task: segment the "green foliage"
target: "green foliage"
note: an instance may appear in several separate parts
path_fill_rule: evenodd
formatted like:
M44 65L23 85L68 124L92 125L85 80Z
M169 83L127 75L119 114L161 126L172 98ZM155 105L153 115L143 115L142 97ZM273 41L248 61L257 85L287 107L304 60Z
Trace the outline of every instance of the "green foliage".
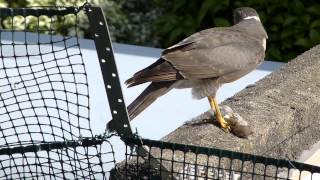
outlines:
M225 0L201 0L197 1L179 0L174 0L170 2L159 1L157 3L165 9L163 16L159 17L154 24L154 27L156 36L163 37L160 42L161 46L165 47L177 42L187 36L200 30L217 26L229 26L232 22L232 10L237 7L248 6L255 8L257 10L269 36L267 43L267 58L279 61L287 61L315 45L320 43L320 4L315 0L306 1L300 0L237 0L233 1Z
M283 61L287 61L299 54L320 43L320 4L315 0L306 1L300 0L214 0L199 0L195 1L185 0L174 0L170 1L156 0L91 0L92 3L103 8L108 22L111 35L113 40L118 42L165 48L200 30L220 26L230 26L232 23L232 10L237 7L248 6L255 8L257 10L269 36L267 43L267 58L272 60ZM81 6L86 0L0 0L0 7L52 6L54 5L71 6ZM83 15L79 15L78 20L79 33L84 37L89 37L87 18ZM74 33L71 27L74 19L70 18L70 22L66 22L56 25L60 34L66 35ZM12 27L11 20L2 20L2 26L8 28ZM47 29L49 23L47 19L42 19L41 26ZM28 22L30 26L36 26L32 19ZM15 23L14 26L24 25L22 23ZM18 18L14 21L20 22Z
M32 32L36 31L40 28L42 32L47 34L52 33L51 29L55 29L53 33L58 33L64 35L74 35L75 31L75 22L79 22L80 25L77 27L81 29L81 25L85 23L81 22L86 18L82 13L76 21L76 16L72 15L68 15L68 17L64 18L54 16L51 18L47 16L40 16L39 19L37 17L33 16L21 17L23 16L6 17L8 18L1 19L1 26L5 29L26 30ZM5 4L5 7L16 8L22 7L43 6L80 6L84 4L85 0L80 1L76 0L71 0L67 1L61 0L2 0L1 4ZM80 31L80 35L83 35L85 33L82 31Z
M105 6L104 10L109 25L110 31L114 40L118 42L143 45L148 46L153 46L157 43L157 39L152 37L152 22L159 17L159 8L155 7L155 3L153 1L147 0L109 0L109 6Z
M4 8L8 6L6 1L4 0L0 0L0 8Z
M99 6L104 10L111 34L111 38L115 41L134 44L147 45L151 46L157 43L157 39L151 38L152 32L151 22L155 20L159 15L159 10L155 7L153 2L148 0L89 0L91 4ZM14 8L36 6L81 6L87 0L0 0L0 7L7 7ZM56 32L62 35L70 35L74 34L74 30L75 16L69 17L63 20L59 19L55 19L55 24ZM25 28L25 19L22 17L15 17L14 21L10 18L4 19L1 20L1 27L9 29L12 27L17 30ZM84 37L91 38L88 26L88 20L84 14L79 14L77 19L78 25L78 35ZM27 30L32 31L37 29L37 19L34 17L28 17L27 24L26 23ZM47 17L41 17L39 27L41 29L50 29L51 20ZM48 33L51 31L45 31L42 33Z
M91 37L88 27L88 20L84 13L79 13L77 19L75 15L70 15L63 19L60 17L53 17L52 22L50 18L42 15L39 19L39 27L38 26L38 21L37 17L29 16L25 18L17 16L13 19L9 17L5 19L0 19L2 28L9 29L13 28L17 30L21 30L25 29L29 31L35 31L39 28L47 31L43 31L42 33L51 33L49 28L54 28L56 33L63 35L74 35L75 31L74 25L77 23L78 31L78 35L84 37ZM91 0L90 2L95 5L102 7L106 11L107 17L106 15L107 20L110 24L110 30L117 33L112 34L114 39L119 36L119 29L121 29L126 22L125 16L122 11L120 11L121 4L123 4L124 0L118 0L116 1L120 3L115 3L116 0L107 0L109 1L101 0ZM84 4L87 0L0 0L0 7L19 8L23 7L44 6L80 6Z

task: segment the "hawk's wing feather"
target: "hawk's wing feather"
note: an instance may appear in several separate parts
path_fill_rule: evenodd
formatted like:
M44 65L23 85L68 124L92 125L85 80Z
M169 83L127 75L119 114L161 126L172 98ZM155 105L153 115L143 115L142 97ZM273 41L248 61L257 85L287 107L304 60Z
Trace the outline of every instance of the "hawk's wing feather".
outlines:
M165 59L159 59L154 63L147 67L139 71L133 75L133 77L127 80L126 83L129 87L135 86L146 82L156 82L169 81L173 81L178 80L183 78L177 69L172 66L169 62L164 60Z
M187 79L199 79L219 77L220 76L249 68L254 67L264 58L264 50L262 45L257 40L235 30L230 28L214 28L208 30L202 31L193 35L174 46L170 47L163 52L162 58L169 62L173 67L177 69L182 76Z
M225 32L222 31L226 31L230 32L230 28L216 27L217 28L212 28L200 31L200 32L195 33L176 44L165 49L162 53L162 55L177 51L187 51L196 48L201 48L202 44L203 45L205 44L203 42L207 41L209 38L212 39L216 39L215 44L215 46L223 45L222 44L220 37L221 34Z
M153 82L172 81L184 79L198 79L213 78L217 77L240 70L244 70L247 68L255 67L264 57L264 50L261 44L256 40L232 28L228 27L229 28L214 28L201 31L192 35L175 45L164 50L160 59L146 68L138 72L131 78L126 81L129 86L133 86L147 82Z

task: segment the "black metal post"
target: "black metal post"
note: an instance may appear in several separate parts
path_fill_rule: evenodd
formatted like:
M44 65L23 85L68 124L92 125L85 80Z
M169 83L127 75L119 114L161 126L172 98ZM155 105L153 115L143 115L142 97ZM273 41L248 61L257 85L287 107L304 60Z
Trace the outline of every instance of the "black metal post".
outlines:
M104 81L110 108L113 119L112 119L114 127L117 132L121 138L126 137L132 137L133 135L128 116L126 107L123 96L119 79L112 46L108 28L104 15L100 7L94 7L87 5L86 10L89 20L91 31L92 32L96 48Z
M112 45L106 20L102 11L101 7L94 7L87 4L86 10L89 20L91 31L93 34L96 48L104 81L109 103L110 109L113 117L112 122L113 127L124 141L128 138L134 137L130 124L125 103L123 97L122 91L119 79L113 51ZM143 146L139 146L137 150L138 155L143 157L149 153ZM159 162L153 158L151 158L151 166L155 168L159 166ZM170 177L165 167L160 164L163 170L163 177Z

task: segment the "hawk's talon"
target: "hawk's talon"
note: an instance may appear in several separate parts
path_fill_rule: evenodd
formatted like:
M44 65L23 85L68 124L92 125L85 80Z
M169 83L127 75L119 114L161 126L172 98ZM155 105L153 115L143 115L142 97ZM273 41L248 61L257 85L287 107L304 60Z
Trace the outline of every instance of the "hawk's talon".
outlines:
M231 132L231 125L227 122L225 121L223 117L218 117L218 114L217 116L217 120L221 127L225 132Z
M216 118L216 119L221 127L225 132L231 132L231 125L226 121L225 120L222 116L220 110L220 109L216 100L216 99L210 96L209 95L208 99L210 103L212 109L215 110Z

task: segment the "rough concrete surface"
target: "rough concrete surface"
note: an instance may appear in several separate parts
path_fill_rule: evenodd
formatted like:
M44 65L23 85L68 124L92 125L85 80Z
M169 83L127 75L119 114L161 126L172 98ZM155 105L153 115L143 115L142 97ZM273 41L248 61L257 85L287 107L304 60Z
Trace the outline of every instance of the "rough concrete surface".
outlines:
M216 126L210 123L198 123L211 116L209 111L194 118L184 126L180 127L162 139L164 141L209 147L213 147L258 155L294 160L298 159L303 150L308 149L320 140L320 120L320 44L291 61L281 69L271 74L258 82L254 85L247 88L238 93L233 97L226 100L222 104L230 107L244 119L249 123L250 128L254 133L247 139L242 139L231 134L226 133Z

